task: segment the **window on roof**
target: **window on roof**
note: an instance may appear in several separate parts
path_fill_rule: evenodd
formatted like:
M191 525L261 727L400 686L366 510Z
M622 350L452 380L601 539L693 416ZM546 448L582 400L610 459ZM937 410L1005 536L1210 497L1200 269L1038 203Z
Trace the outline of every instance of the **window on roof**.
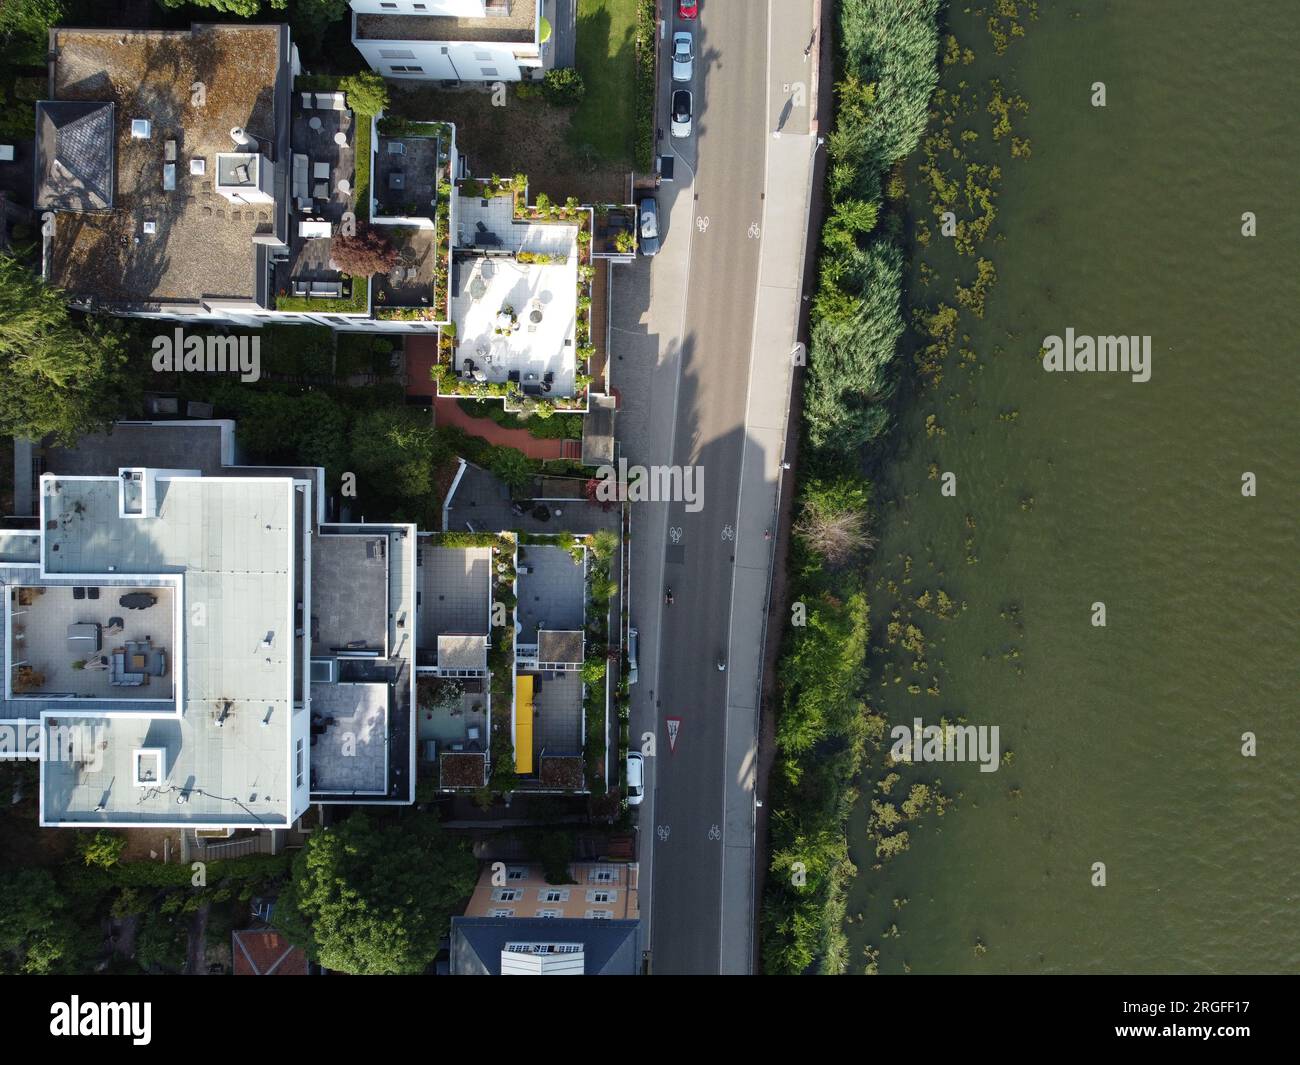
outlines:
M304 742L301 738L297 740L296 749L296 786L300 788L304 783Z
M498 77L498 69L494 67L485 67L480 68L484 77Z

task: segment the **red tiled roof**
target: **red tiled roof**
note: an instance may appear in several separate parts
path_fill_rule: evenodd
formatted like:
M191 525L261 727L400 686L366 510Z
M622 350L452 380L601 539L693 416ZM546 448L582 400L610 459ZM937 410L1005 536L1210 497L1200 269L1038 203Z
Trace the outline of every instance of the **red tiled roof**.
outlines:
M235 975L308 975L308 960L306 954L299 948L293 946L277 932L270 930L245 930L232 933L233 951L233 966Z

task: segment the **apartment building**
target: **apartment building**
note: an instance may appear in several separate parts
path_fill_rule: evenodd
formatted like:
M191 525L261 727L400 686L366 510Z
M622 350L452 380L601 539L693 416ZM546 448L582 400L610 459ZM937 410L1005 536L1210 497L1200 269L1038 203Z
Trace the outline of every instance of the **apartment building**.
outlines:
M540 78L555 62L556 0L352 0L352 41L372 69L388 78L464 82L506 82Z
M0 536L5 672L0 711L0 757L41 757L40 823L52 827L190 826L211 830L288 828L313 803L411 803L415 786L415 528L397 524L340 525L324 521L323 470L238 466L231 421L179 421L126 424L73 450L16 448L16 482L35 476L34 517L12 519Z

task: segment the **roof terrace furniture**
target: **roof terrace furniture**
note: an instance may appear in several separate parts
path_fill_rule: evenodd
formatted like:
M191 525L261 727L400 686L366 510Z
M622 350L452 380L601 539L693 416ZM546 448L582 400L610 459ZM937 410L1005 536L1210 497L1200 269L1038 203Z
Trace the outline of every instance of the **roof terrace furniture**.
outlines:
M314 161L313 166L313 177L318 180L330 178L330 164L326 161Z
M345 94L341 92L322 93L318 91L315 95L317 109L341 111L346 110Z
M329 221L318 219L304 219L299 222L299 236L306 239L317 238L329 238L332 233L332 226Z
M329 198L329 194L328 183L324 181L317 181L313 188L313 199L324 200Z
M129 593L119 598L119 605L129 610L142 610L150 608L157 603L157 596L152 593L143 591Z
M70 624L67 628L68 649L76 653L95 654L101 650L101 627L98 623L81 622Z
M387 143L388 154L397 155L405 155L405 145L399 141L390 140Z
M311 110L314 108L313 99L313 93L309 92L302 92L301 94L303 110Z
M146 675L143 670L133 671L128 667L127 652L125 648L119 648L112 652L110 663L110 684L116 686L142 686L146 681Z
M323 121L318 117L314 116L308 120L309 128L317 132L321 131L323 127Z
M395 190L403 190L405 187L403 171L393 171L389 173L388 182L388 188Z
M343 294L343 285L341 281L311 281L310 292L312 296L316 296L336 298L341 298Z

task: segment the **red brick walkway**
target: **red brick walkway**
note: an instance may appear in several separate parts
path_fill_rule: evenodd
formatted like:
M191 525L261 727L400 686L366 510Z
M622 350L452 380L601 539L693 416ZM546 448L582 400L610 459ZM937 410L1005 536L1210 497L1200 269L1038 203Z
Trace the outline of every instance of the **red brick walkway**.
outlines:
M454 398L438 398L434 404L434 420L437 425L458 427L471 435L484 439L493 444L511 446L521 451L531 458L547 460L565 457L564 448L565 441L557 439L540 439L521 429L511 429L500 426L488 418L474 418L465 413Z

